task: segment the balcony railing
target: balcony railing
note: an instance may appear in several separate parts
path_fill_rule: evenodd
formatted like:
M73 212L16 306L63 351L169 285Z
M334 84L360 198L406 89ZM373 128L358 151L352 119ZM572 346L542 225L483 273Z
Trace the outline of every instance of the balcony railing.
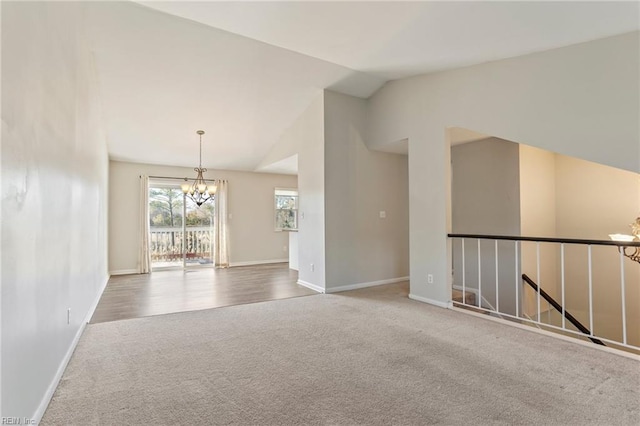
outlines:
M453 304L461 307L470 307L496 317L529 325L640 354L640 301L637 297L640 285L640 265L625 255L625 249L640 248L640 242L521 237L460 234L448 234L452 242L453 274L453 288L461 294Z
M150 247L152 264L155 266L169 266L173 263L178 264L185 260L189 263L212 263L213 243L213 227L206 226L194 227L187 226L184 233L182 227L151 227L150 238Z

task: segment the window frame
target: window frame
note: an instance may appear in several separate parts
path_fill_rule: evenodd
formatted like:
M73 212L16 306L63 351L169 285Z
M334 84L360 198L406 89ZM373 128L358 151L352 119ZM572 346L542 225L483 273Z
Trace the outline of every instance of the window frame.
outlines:
M298 213L299 209L299 196L298 189L296 188L275 187L273 192L274 208L274 232L297 232L299 227L299 217ZM294 221L296 226L295 228L286 228L278 226L278 211L289 211L293 212L294 217ZM278 209L278 196L286 196L295 197L295 208L289 209ZM278 194L279 191L286 192L295 192L295 195L290 195Z

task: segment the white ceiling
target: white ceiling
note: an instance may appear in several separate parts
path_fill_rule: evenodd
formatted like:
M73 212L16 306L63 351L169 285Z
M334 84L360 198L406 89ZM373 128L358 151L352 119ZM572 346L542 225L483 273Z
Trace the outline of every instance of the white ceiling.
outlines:
M294 155L275 162L263 167L257 168L256 171L268 173L289 174L298 174L298 154Z
M567 45L639 29L639 3L585 2L192 2L177 1L132 3L102 2L91 4L89 18L106 119L110 156L115 159L172 165L195 166L197 161L197 129L204 129L203 165L208 168L254 170L282 134L325 87L364 98L376 91L386 80L489 61Z
M383 79L354 71L344 67L149 9L133 3L101 2L91 4L89 17L106 123L110 158L119 160L195 167L198 159L198 129L206 130L203 139L203 166L214 169L254 170L284 132L325 87L361 97L368 97L384 83Z
M343 2L309 1L289 2L205 2L177 1L171 2L141 1L144 5L178 16L361 71L374 73L388 79L396 79L423 73L465 66L550 49L637 30L639 26L639 8L637 2L517 1L451 1L375 2L369 1Z

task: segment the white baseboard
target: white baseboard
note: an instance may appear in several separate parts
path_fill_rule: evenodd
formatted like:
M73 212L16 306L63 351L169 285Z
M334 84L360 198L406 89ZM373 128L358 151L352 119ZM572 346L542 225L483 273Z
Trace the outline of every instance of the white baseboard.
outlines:
M45 412L51 400L69 362L82 335L87 324L93 315L109 280L110 276L108 275L101 286L101 287L96 298L92 304L75 335L56 372L32 419L38 424L40 423Z
M287 263L289 261L288 258L286 259L278 259L268 260L252 261L232 262L230 263L230 267L244 266L259 265L266 264Z
M232 267L247 266L269 264L282 263L286 263L290 260L286 259L274 259L270 260L248 261L235 262L231 262L229 266ZM124 269L118 270L110 271L110 275L120 275L139 274L139 271L136 269ZM174 268L176 269L183 268L181 263Z
M452 309L453 305L452 301L444 302L427 298L415 295L410 293L409 296L410 299L429 304L448 309Z
M407 277L401 277L389 279L367 282L353 284L330 288L326 289L326 293L334 293L353 290L382 285L395 283L399 282L408 281L410 277L406 276Z
M325 289L319 286L305 281L299 280L298 279L297 284L298 284L320 293L324 294L325 293Z
M88 324L96 309L109 281L111 275L107 275L107 276L99 291L97 296L89 310L85 318L84 324Z
M116 275L122 275L137 274L140 272L136 269L121 269L123 270L118 270L110 271L109 273L111 276Z

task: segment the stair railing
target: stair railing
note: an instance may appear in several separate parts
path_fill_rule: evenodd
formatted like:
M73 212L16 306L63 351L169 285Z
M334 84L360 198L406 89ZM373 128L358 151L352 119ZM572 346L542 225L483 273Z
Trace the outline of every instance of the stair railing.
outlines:
M590 330L586 327L572 315L561 305L552 297L545 291L541 288L529 277L525 273L522 276L523 281L533 288L534 291L539 294L559 312L572 324L579 330L584 334L586 334L592 342L601 345L606 346L602 341L596 338L591 337L592 334Z
M548 330L576 336L585 336L598 345L606 344L640 353L640 344L636 339L640 325L633 321L628 324L627 311L627 292L625 278L625 268L637 268L639 264L626 259L624 249L640 249L640 241L629 242L602 240L463 234L448 234L452 248L454 288L462 291L462 302L454 301L454 305L473 307L487 313L518 322L541 326ZM620 259L611 265L618 263L620 296L618 308L620 314L621 338L596 322L597 330L602 330L598 335L594 335L594 299L593 246L608 246L618 249L611 252ZM565 279L568 271L570 277L574 270L565 270L565 248L568 244L573 247L581 246L586 248L586 257L579 261L587 269L582 274L585 278L586 291L580 295L572 294L566 295ZM541 244L551 244L555 246L552 263L559 265L559 302L542 289ZM585 310L580 310L589 325L583 325L563 307L567 300L576 300L576 296L585 299ZM545 300L561 314L561 325L541 322L541 300ZM523 281L537 293L535 300L528 299L529 311L536 310L535 320L525 314ZM522 271L523 243L529 244L526 249L534 248L530 244L535 245L535 257L531 249L526 257L530 269L535 268L535 281ZM465 301L467 292L474 292L476 303L472 305ZM630 312L629 319L638 316L639 312ZM573 325L576 329L566 327L565 321ZM574 263L569 263L569 267L582 267ZM568 253L573 260L575 253ZM635 336L630 343L629 336ZM511 246L504 242L514 242ZM631 284L636 285L635 279Z

